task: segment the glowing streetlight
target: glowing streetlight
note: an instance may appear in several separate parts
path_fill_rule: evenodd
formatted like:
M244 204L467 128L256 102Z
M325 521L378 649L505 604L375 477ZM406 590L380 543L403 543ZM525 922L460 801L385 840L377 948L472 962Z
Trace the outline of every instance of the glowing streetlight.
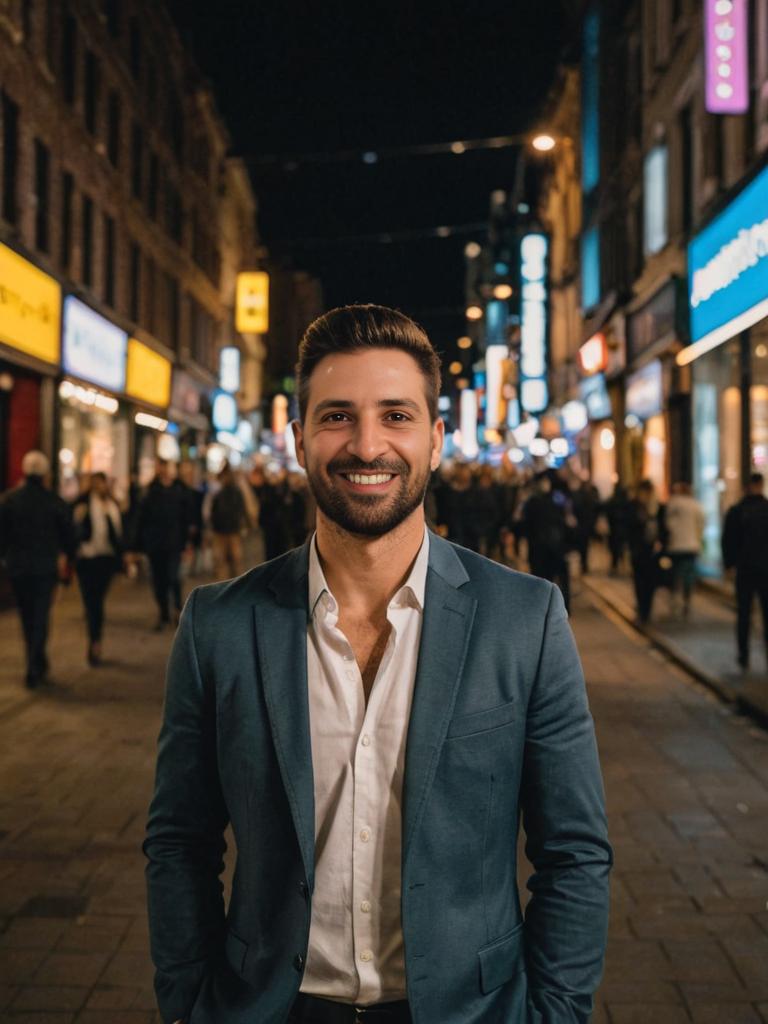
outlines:
M465 246L464 253L468 259L474 259L478 257L482 251L480 246L476 241L471 241Z
M466 147L462 141L458 141L451 144L451 152L456 155L461 155L466 151Z
M465 312L466 318L471 321L477 321L483 318L483 311L481 307L477 305L469 305Z
M455 361L450 364L449 369L450 373L457 375L462 372L462 363L458 361Z
M465 350L471 348L472 344L472 339L467 336L461 336L457 341L457 346L461 349Z
M512 296L513 290L509 284L498 284L493 289L493 297L500 300L507 300Z
M556 139L551 135L547 133L542 133L535 136L532 141L533 148L539 152L543 153L552 151L556 145Z

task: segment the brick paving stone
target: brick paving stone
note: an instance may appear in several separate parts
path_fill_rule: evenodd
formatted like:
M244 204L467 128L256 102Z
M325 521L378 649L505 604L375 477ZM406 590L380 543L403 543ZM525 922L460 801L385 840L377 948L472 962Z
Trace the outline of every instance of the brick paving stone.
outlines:
M692 1013L694 1024L761 1024L761 1018L756 1008L751 1003L732 1004L715 1004L707 1006L693 1006Z
M133 1010L117 1011L109 1013L109 1024L152 1024L159 1019L156 1013L151 1011ZM76 1019L76 1024L104 1024L104 1016L102 1012L87 1009L80 1012Z
M89 991L87 987L57 986L35 986L21 988L11 1007L11 1012L24 1011L77 1011L84 1005Z
M684 1007L669 1005L664 1008L662 1018L658 1005L653 1003L639 1003L632 1005L617 1005L609 1003L608 1008L612 1024L659 1024L662 1019L664 1024L690 1024L691 1019Z
M102 986L101 984L93 989L88 999L86 1008L90 1010L109 1011L128 1010L133 1008L136 1002L138 992L135 987ZM139 1008L154 1010L154 1003L150 1007L143 1006Z
M70 984L88 986L94 985L101 975L109 959L109 954L92 952L84 953L53 952L46 957L34 975L34 984L47 985L57 985Z
M36 1011L26 1012L22 1011L18 1013L9 1014L8 1018L9 1024L72 1024L75 1020L75 1015L70 1012L56 1012Z

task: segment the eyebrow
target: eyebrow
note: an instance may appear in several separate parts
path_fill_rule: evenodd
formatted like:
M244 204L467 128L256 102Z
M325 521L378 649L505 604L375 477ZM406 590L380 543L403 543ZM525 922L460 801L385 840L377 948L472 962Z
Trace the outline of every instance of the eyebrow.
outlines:
M417 402L406 398L401 399L395 398L389 399L381 399L376 403L379 408L407 408L417 413L422 412ZM355 409L356 403L350 400L338 399L325 399L316 406L314 412L314 417L330 408L341 409Z

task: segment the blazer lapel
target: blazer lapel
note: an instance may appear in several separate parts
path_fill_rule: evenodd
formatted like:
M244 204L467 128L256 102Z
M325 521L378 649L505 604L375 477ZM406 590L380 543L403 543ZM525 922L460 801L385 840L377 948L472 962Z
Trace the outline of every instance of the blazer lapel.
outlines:
M300 846L306 874L311 887L314 881L314 794L308 698L306 637L308 616L308 543L289 554L269 585L270 594L260 595L255 608L257 648L266 704L279 765Z
M403 868L425 806L456 699L478 600L458 589L470 579L452 546L435 534L430 533L430 552L420 649L407 740L404 785L403 836Z

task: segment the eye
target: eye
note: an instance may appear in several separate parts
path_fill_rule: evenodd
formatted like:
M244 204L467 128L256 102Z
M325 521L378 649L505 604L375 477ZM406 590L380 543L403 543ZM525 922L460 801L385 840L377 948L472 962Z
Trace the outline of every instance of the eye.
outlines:
M348 419L348 414L341 412L335 412L329 414L323 418L322 422L331 422L336 423L343 422Z
M388 418L398 423L408 422L410 418L407 414L400 412L392 412L388 414Z

